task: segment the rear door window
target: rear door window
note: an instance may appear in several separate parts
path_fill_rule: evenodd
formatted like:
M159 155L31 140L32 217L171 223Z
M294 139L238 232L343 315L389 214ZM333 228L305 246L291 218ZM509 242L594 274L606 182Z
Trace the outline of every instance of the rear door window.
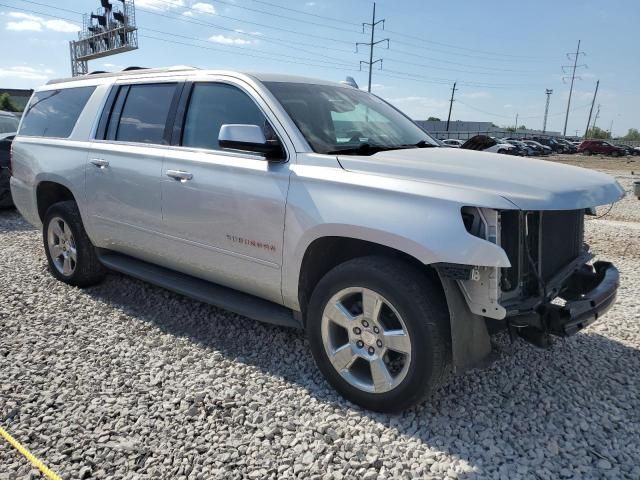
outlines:
M164 133L167 121L176 90L177 84L155 84L131 85L128 90L115 132L115 140L119 141L158 144L166 144ZM124 92L121 88L119 99Z
M20 135L29 136L59 138L66 138L70 136L83 109L95 89L95 86L70 88L37 92L32 97L25 113L19 133Z

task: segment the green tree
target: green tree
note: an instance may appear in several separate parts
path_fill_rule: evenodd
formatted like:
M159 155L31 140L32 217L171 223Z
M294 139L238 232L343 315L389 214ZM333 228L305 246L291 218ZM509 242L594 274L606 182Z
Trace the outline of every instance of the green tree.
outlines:
M4 111L15 112L21 112L20 108L15 104L8 93L2 93L0 96L0 110Z
M640 132L637 128L632 128L628 130L628 133L621 139L628 141L640 141Z
M428 121L441 121L440 118L430 116L427 120Z
M609 139L612 137L611 136L610 132L604 130L596 126L588 130L587 134L587 138L598 139Z

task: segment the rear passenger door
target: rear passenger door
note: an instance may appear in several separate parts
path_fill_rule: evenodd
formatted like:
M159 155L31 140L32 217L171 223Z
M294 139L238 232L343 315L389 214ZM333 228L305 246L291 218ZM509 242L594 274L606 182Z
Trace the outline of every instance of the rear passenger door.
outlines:
M142 83L115 86L112 90L99 123L95 139L90 148L86 170L86 190L94 240L98 245L149 260L154 260L163 244L157 234L163 227L162 221L160 180L164 155L170 136L167 125L173 114L182 84L174 81L170 82Z
M196 82L185 86L176 118L176 135L165 160L161 184L165 231L171 238L168 256L176 268L190 274L275 301L281 301L280 275L286 198L289 184L289 163L284 159L280 163L266 161L262 155L255 153L225 150L218 145L218 137L221 126L225 124L241 124L260 125L268 139L278 138L288 152L294 151L284 143L286 134L269 110L268 106L250 86L229 81L214 82ZM184 179L175 178L175 172L184 172Z

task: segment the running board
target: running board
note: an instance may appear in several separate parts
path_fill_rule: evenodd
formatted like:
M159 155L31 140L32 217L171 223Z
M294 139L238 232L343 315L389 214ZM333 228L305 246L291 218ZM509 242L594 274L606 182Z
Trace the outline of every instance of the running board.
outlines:
M301 328L300 324L294 317L293 311L283 306L227 287L222 286L162 267L122 254L109 251L103 251L98 254L100 262L108 268L191 298L235 313L262 322L288 327Z

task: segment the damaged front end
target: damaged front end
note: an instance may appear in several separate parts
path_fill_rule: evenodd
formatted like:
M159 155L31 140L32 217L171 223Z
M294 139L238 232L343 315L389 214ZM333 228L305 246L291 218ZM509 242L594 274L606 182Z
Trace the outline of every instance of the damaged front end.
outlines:
M498 210L470 207L464 207L461 213L468 233L498 245L505 251L511 265L507 268L466 266L442 264L436 266L442 279L450 306L459 311L456 319L452 312L452 334L454 363L461 371L478 365L490 351L487 332L479 332L478 321L483 319L488 331L506 329L541 347L551 344L551 335L566 336L574 334L597 320L614 304L619 283L619 273L611 263L599 261L592 264L593 257L584 241L584 220L590 209L547 211ZM462 300L466 303L467 310L466 318L462 318L464 311Z

